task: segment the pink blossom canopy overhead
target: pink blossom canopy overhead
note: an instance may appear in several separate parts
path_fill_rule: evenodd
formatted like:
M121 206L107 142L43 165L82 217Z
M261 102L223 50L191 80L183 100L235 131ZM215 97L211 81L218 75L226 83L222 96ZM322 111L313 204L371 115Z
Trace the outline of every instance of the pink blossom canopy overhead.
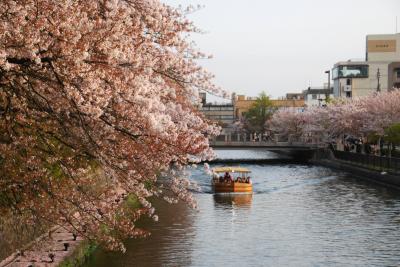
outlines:
M172 8L154 0L1 0L0 5L0 161L0 212L7 213L10 209L31 221L38 220L67 225L80 234L96 239L114 249L123 249L121 238L143 235L143 231L135 227L134 221L144 214L157 218L151 205L146 199L150 196L164 194L167 200L171 197L167 190L160 192L155 178L173 163L178 167L188 163L188 155L194 155L201 159L208 159L212 154L208 144L208 136L217 134L219 130L196 111L199 89L218 94L223 93L211 83L212 76L196 64L195 60L205 56L190 45L186 35L197 30L185 17L185 11ZM187 201L193 201L185 189L189 183L175 175L168 188ZM136 195L142 208L128 211L121 208L121 201L128 194Z

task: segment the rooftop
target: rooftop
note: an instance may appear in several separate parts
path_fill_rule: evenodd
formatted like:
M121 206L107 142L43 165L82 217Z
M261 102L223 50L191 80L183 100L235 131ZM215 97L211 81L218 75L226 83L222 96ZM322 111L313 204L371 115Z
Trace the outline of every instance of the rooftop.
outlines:
M304 94L325 94L330 93L328 94L333 94L333 87L330 88L332 89L322 88L316 88L318 87L313 88L310 87L306 90L304 90Z

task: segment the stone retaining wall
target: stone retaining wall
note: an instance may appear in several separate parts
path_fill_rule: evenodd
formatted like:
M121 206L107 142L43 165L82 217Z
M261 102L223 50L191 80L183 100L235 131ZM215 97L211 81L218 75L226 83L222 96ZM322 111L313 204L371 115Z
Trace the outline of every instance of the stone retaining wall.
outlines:
M365 167L359 165L353 164L347 161L336 159L330 151L326 150L321 153L321 151L315 153L313 158L309 162L313 164L320 165L327 167L332 168L343 171L348 172L355 175L356 177L367 180L384 185L400 189L400 176L393 174L369 169Z

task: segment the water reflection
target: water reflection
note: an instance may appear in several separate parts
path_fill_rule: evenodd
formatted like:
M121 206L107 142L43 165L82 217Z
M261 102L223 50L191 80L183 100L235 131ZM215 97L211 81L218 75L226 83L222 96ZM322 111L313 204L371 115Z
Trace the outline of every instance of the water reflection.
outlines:
M160 223L149 226L153 234L150 239L128 241L127 245L128 251L125 255L101 252L97 253L90 266L102 267L109 266L255 266L397 266L400 261L400 195L398 191L355 179L351 175L320 167L304 165L240 165L252 171L254 194L211 194L210 177L205 175L201 167L192 171L191 176L201 187L203 193L195 194L199 204L199 211L194 211L182 206L159 206Z
M157 211L159 218L159 222L154 222L150 219L142 221L136 225L152 232L150 237L131 240L124 242L127 249L125 255L118 252L109 252L102 250L96 251L86 266L98 267L125 266L123 267L134 266L190 266L192 261L190 257L186 257L192 249L192 243L194 234L193 223L193 218L190 214L194 215L197 214L182 203L170 205L163 201L159 200L152 200L153 204Z
M232 194L226 193L228 194L214 194L213 196L216 206L220 205L229 207L233 207L250 208L252 202L253 194Z

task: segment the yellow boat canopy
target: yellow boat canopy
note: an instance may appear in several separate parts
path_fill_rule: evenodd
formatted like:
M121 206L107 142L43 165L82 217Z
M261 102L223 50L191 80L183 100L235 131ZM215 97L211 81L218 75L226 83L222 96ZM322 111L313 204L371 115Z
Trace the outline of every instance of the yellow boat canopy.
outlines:
M242 173L248 173L252 172L248 169L243 167L238 167L230 166L228 167L219 167L213 168L213 171L216 173L235 172Z

